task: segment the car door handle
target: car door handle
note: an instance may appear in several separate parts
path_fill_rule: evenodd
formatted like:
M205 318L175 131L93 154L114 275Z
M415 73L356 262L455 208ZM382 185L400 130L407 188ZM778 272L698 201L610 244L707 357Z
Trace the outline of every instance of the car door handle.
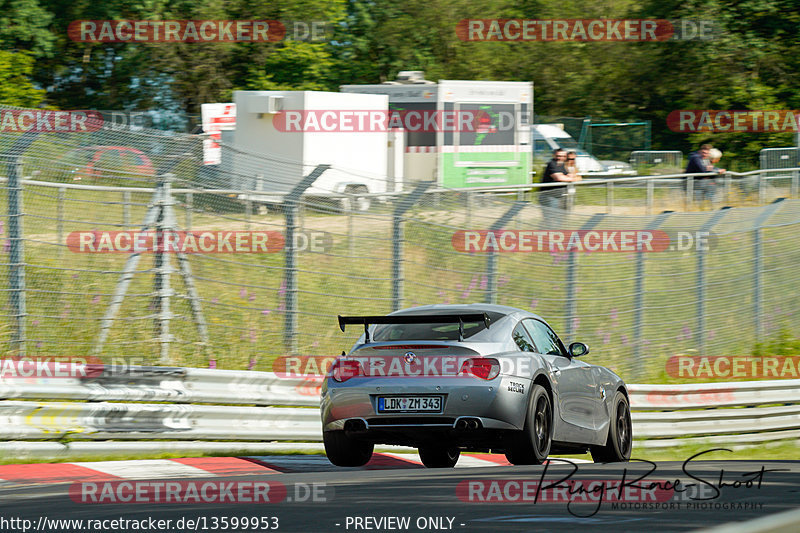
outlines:
M556 368L553 371L553 373L556 375L560 375L561 371L560 369Z

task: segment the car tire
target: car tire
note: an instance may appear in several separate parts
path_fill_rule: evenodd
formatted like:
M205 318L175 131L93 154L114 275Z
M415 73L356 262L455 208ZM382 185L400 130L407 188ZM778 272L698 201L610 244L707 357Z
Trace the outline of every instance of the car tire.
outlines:
M460 450L456 447L452 447L437 445L431 445L427 446L420 446L418 450L420 458L424 466L428 468L451 468L455 466L459 459L460 455Z
M553 410L549 395L543 386L534 383L531 393L530 402L526 415L524 429L512 442L505 454L509 462L515 465L528 465L541 464L547 459L552 445L553 425Z
M351 467L362 466L369 462L372 456L374 447L372 443L365 442L350 438L342 431L327 431L323 433L323 438L326 455L331 463L336 466Z
M621 391L617 391L614 396L607 440L605 446L592 446L590 450L594 462L626 462L630 459L632 447L632 428L629 401Z

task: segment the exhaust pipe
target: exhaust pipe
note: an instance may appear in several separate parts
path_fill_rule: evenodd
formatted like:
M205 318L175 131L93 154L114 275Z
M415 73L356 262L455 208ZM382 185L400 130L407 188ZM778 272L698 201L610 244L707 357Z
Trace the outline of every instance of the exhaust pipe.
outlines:
M367 430L367 426L365 420L361 419L350 419L345 422L344 427L344 432L364 432Z
M473 418L463 417L465 418L459 418L455 423L454 428L457 430L475 430L480 429L482 425L479 419Z

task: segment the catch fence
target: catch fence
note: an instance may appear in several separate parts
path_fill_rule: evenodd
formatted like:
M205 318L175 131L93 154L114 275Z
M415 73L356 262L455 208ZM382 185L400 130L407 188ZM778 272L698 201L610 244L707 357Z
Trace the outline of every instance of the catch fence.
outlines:
M711 208L694 204L692 178L665 176L584 182L568 198L569 212L539 206L536 196L540 186L445 191L425 182L407 182L404 192L375 194L329 190L306 194L317 176L333 172L368 181L344 168L313 167L223 147L223 167L211 170L202 165L202 138L139 130L76 134L4 135L0 142L0 214L3 223L0 279L6 296L0 315L0 340L11 355L44 358L118 360L133 364L269 371L275 357L289 353L328 355L349 349L359 333L338 331L336 314L385 314L399 308L436 303L494 302L534 311L549 321L567 342L581 339L593 348L586 360L612 367L627 380L642 383L664 381L668 357L693 350L709 356L751 352L756 342L772 339L782 331L799 336L800 287L796 282L795 265L800 259L800 200L789 199L762 205L797 192L792 178L728 174L719 187L732 197L741 194L736 183L754 176L760 184L750 195L752 206L700 211L659 213L666 210ZM465 231L488 231L559 232L665 232L672 246L660 251L568 251L558 248L527 252L459 247ZM111 232L144 230L161 235L182 230L194 233L259 232L277 245L259 250L174 253L138 253L122 250L81 249L81 237L97 246ZM248 182L261 184L255 191L233 187ZM226 168L226 150L235 164Z

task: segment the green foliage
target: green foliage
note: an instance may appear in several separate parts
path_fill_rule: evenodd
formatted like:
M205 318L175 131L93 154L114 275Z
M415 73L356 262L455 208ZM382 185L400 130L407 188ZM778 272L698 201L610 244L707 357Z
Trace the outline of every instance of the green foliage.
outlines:
M0 103L7 105L26 107L37 107L44 97L45 91L35 88L29 78L33 68L33 58L26 54L10 52L0 50Z
M776 337L765 342L756 344L752 351L752 355L757 357L772 356L783 356L785 357L800 356L800 338L793 337L788 331L782 330Z
M335 90L343 83L376 83L393 79L399 70L425 70L427 79L532 80L535 84L535 110L539 115L582 116L619 121L653 121L653 149L690 151L703 142L712 141L727 154L721 164L733 170L753 167L760 148L793 144L792 133L761 133L693 134L669 131L665 119L671 111L683 109L800 109L800 14L793 0L747 0L742 2L655 0L589 4L574 1L528 0L511 4L497 0L411 0L399 3L389 0L272 0L256 4L245 0L212 0L200 4L187 0L116 0L100 3L83 0L0 0L0 48L29 51L38 60L32 80L48 90L48 104L63 108L139 109L157 108L196 114L201 103L230 100L233 89ZM579 18L711 20L719 30L711 40L648 42L465 42L455 32L459 20L489 17L547 19ZM65 34L69 22L83 19L263 19L283 21L289 33L284 41L265 43L141 44L129 43L94 44L73 42ZM293 22L325 21L333 31L330 38L321 42L293 41Z

